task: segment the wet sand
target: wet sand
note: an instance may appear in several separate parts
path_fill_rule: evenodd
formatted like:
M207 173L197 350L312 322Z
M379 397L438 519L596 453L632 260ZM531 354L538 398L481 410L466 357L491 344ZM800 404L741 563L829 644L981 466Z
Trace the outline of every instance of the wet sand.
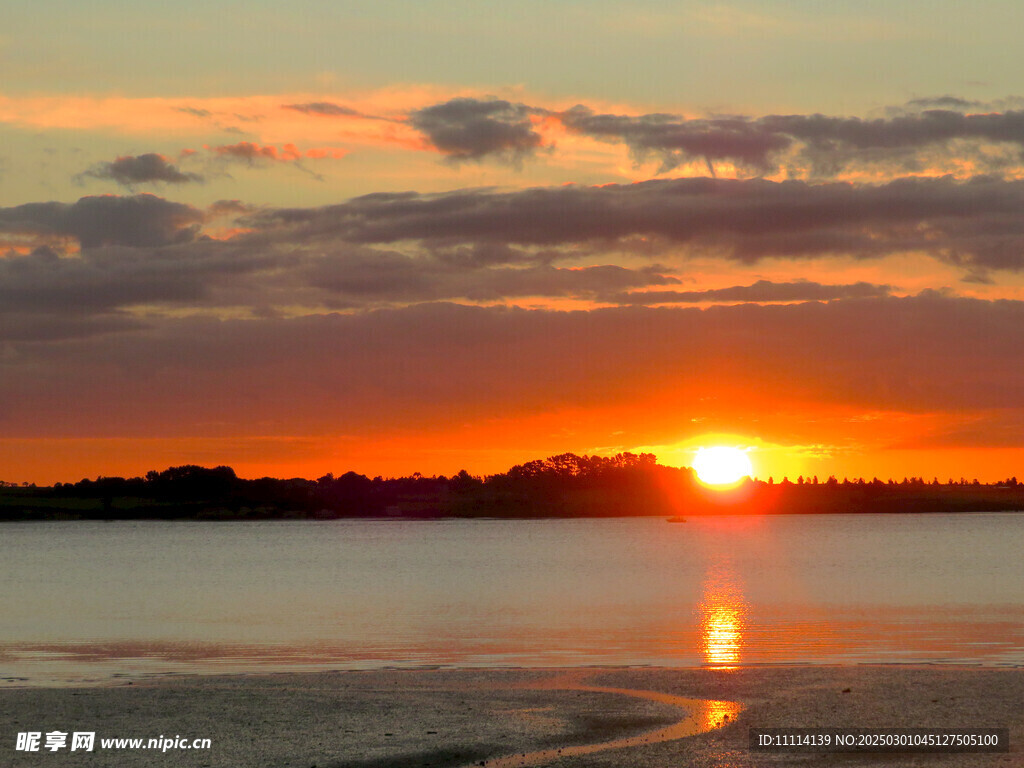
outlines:
M643 668L567 670L409 670L137 679L109 687L0 689L3 765L104 766L351 768L456 768L485 762L490 766L636 766L640 768L788 765L1024 766L1024 669L881 666L771 667L728 670ZM912 755L805 755L750 753L747 746L750 726L962 727L1009 727L1010 754ZM18 752L13 749L18 731L95 731L98 737L211 738L211 750L115 750Z

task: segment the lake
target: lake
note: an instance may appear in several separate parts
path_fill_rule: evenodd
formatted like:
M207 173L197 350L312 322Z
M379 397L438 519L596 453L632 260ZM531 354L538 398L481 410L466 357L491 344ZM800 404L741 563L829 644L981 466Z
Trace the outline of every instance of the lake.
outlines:
M145 521L9 523L0 527L0 677L9 685L41 685L170 672L221 672L437 665L482 666L666 665L723 667L760 664L945 663L1024 666L1024 514L695 516L673 525L660 518L553 520L365 520L202 523Z

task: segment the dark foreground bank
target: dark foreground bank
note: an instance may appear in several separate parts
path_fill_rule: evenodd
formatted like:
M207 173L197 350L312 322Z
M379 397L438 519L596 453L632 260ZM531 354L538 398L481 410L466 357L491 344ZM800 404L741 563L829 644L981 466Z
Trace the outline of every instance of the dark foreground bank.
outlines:
M1024 669L885 667L779 667L730 670L682 669L602 669L571 672L576 689L530 687L567 677L563 672L530 670L420 670L147 679L104 688L2 690L0 696L2 764L16 766L205 767L373 768L456 767L539 750L556 750L542 765L673 767L682 766L843 765L1011 766L1024 764ZM999 755L767 755L748 752L749 728L786 726L931 727L1009 727L1011 752ZM634 739L629 745L570 757L558 756L557 749L662 731L688 714L665 702L623 693L580 689L600 686L742 704L715 729L697 735L655 743ZM101 747L101 739L164 739L162 746L209 738L209 749ZM94 751L69 750L73 732L96 732ZM41 732L40 752L17 751L18 733ZM53 752L45 748L46 733L68 733L68 746Z

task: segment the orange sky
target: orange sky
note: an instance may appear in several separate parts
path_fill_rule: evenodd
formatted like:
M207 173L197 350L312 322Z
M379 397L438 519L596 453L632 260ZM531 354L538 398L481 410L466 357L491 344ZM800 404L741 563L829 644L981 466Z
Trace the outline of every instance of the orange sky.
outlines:
M425 20L411 7L402 19L377 8L320 29L262 2L229 52L213 45L214 27L148 11L193 44L187 57L160 36L113 34L135 23L102 0L86 35L68 6L61 54L45 67L15 66L0 103L0 481L48 483L106 475L135 475L177 464L230 464L243 476L315 476L352 469L370 475L493 473L548 454L650 451L668 465L688 464L700 446L733 445L747 451L758 477L1024 478L1024 160L1024 101L986 66L986 79L967 77L1002 38L939 56L921 41L977 27L983 14L927 13L914 24L783 2L770 15L739 3L714 10L598 7L562 26L543 23L568 12L544 7L531 24L505 18L496 37L486 14ZM51 29L27 10L12 17L8 47L46 38ZM541 67L521 51L545 51Z

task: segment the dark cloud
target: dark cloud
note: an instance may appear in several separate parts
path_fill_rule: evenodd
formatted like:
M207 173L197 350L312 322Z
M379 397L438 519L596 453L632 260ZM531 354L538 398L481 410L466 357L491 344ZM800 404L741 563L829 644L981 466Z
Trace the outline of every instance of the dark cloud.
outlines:
M920 148L928 145L945 143L955 139L977 139L990 142L1006 142L1024 146L1024 111L1015 111L993 114L963 114L957 111L932 109L918 114L870 120L812 115L771 116L759 119L758 124L766 129L794 137L815 147L832 147L839 145L855 149L869 149Z
M609 265L573 269L539 265L467 268L453 263L366 248L349 248L328 254L300 254L278 249L251 249L211 240L201 240L184 245L144 249L113 247L89 249L69 258L43 247L26 256L9 256L0 260L0 338L27 338L28 329L38 329L41 338L52 338L64 332L80 336L122 327L102 323L133 307L146 307L152 316L157 306L221 309L242 306L259 312L281 305L360 309L444 300L491 302L527 297L565 297L582 300L640 287L669 285L680 282L651 268L630 269ZM91 321L72 333L67 326L67 316Z
M560 115L563 123L571 130L600 139L625 142L641 161L655 155L661 162L661 171L668 171L692 159L704 159L713 176L715 161L727 160L761 173L773 170L772 155L789 147L792 142L790 137L744 118L729 118L686 120L674 115L654 114L631 116L596 114L586 107L580 105Z
M594 266L582 268L559 268L548 265L534 265L518 267L497 266L468 269L459 264L366 249L361 249L330 258L320 258L308 263L306 275L310 285L334 294L334 300L344 306L364 306L368 303L414 303L428 301L463 299L471 301L486 302L527 297L569 297L577 299L591 299L613 292L638 287L679 283L678 279L663 275L653 268L630 269L612 265Z
M149 315L169 306L211 310L243 307L255 312L273 311L274 307L365 308L444 300L495 301L533 296L587 299L613 292L678 283L652 266L636 269L605 265L574 269L553 267L543 254L496 244L404 253L339 242L324 248L306 243L243 235L221 241L197 236L196 223L204 217L199 211L151 196L125 197L84 198L74 205L51 203L0 210L0 228L38 246L26 256L12 252L0 260L0 316L5 334L53 338L72 331L62 317L74 316L84 321L75 336L121 328L113 317L132 308L145 307ZM83 250L68 256L45 244L55 237L79 237ZM212 205L206 215L231 216L250 210L233 200Z
M281 209L260 212L243 220L257 230L251 237L311 243L335 240L366 244L417 241L446 246L491 243L560 248L596 243L608 251L623 246L631 238L644 237L662 244L661 251L682 245L750 263L769 256L805 258L836 254L869 257L919 250L966 268L1024 269L1024 182L978 177L965 183L949 178L905 178L882 185L816 184L796 181L679 179L597 187L570 186L506 192L467 190L444 194L388 193L360 197L343 204L314 209Z
M133 196L104 195L84 197L71 204L57 202L31 203L9 208L0 208L0 232L29 238L70 237L76 239L83 248L111 245L140 246L157 246L186 242L195 238L204 216L202 212L185 204L175 203L147 193Z
M217 242L206 240L159 248L136 248L117 246L89 248L74 256L62 256L49 248L40 248L25 256L10 256L0 259L0 317L6 334L12 327L7 322L20 319L19 327L53 327L42 318L77 318L84 323L74 335L105 331L113 316L123 309L139 305L168 303L193 307L203 306L219 285L265 268L275 269L288 265L288 257L238 250ZM67 322L63 320L55 326L63 329Z
M345 106L329 102L311 102L309 103L281 105L286 109L297 111L306 114L334 117L341 116L360 116L360 112Z
M993 271L1024 269L1024 183L982 177L966 183L948 179L906 179L879 186L704 179L654 181L622 186L546 188L507 192L471 190L436 195L378 194L323 208L259 210L227 200L205 212L150 195L89 197L72 204L38 203L0 210L0 233L37 249L28 256L9 256L0 263L0 302L6 313L105 316L133 307L163 305L270 312L282 307L366 309L438 301L498 302L537 297L638 304L825 301L886 295L889 286L761 282L708 291L637 291L679 283L664 267L616 267L613 260L640 241L648 258L660 254L701 254L750 263L767 257L806 258L840 255L864 258L904 252L928 252L980 280ZM213 215L234 217L242 231L222 241L199 236L199 225ZM82 253L68 257L45 247L70 237L80 241Z
M504 100L480 100L472 98L456 98L444 103L415 111L409 116L412 126L423 133L440 152L452 161L479 160L489 157L515 162L531 154L542 145L542 137L533 127L529 117L543 111L520 104L514 104Z
M994 172L1020 162L1024 146L1024 101L1015 97L987 103L947 95L915 99L884 111L885 117L873 119L815 114L751 116L713 116L689 119L676 114L658 113L636 115L602 114L583 104L561 112L499 99L457 98L411 112L407 120L438 150L453 162L494 158L517 163L543 146L543 134L532 118L560 120L567 130L607 142L626 144L637 161L658 160L664 173L692 161L704 162L712 177L721 163L733 164L742 174L760 176L781 171L805 173L809 164L813 176L825 179L839 174L852 165L883 165L893 174L917 172L943 162L968 158L981 172ZM309 114L354 115L356 111L327 101L284 106ZM992 145L1015 148L1017 155L987 152Z
M111 162L99 163L79 176L113 180L123 186L131 188L138 184L151 183L160 183L179 184L204 181L200 174L182 172L164 156L154 153L147 153L137 156L122 156Z
M715 162L728 161L751 173L762 174L779 170L783 152L796 145L820 176L835 175L851 162L884 162L903 170L916 170L926 161L917 155L932 148L947 149L954 140L983 144L1004 143L1024 150L1024 111L1015 110L978 114L964 113L975 103L949 96L916 100L887 117L875 119L813 115L771 115L759 118L741 117L687 119L672 114L651 114L636 116L597 114L581 105L558 115L568 129L605 141L624 142L640 161L656 156L665 172L691 160L704 160L713 176ZM1008 161L976 154L975 161L995 169ZM958 153L970 151L960 146Z
M554 250L544 249L529 249L517 248L505 243L486 242L448 247L441 245L435 245L428 248L431 256L440 262L455 267L474 269L484 267L524 264L548 264L565 255Z
M720 302L785 302L828 301L840 299L882 297L890 294L891 286L860 282L852 284L830 285L807 281L779 283L766 280L759 280L751 285L695 291L649 291L620 294L608 299L617 303L650 305L681 303Z

